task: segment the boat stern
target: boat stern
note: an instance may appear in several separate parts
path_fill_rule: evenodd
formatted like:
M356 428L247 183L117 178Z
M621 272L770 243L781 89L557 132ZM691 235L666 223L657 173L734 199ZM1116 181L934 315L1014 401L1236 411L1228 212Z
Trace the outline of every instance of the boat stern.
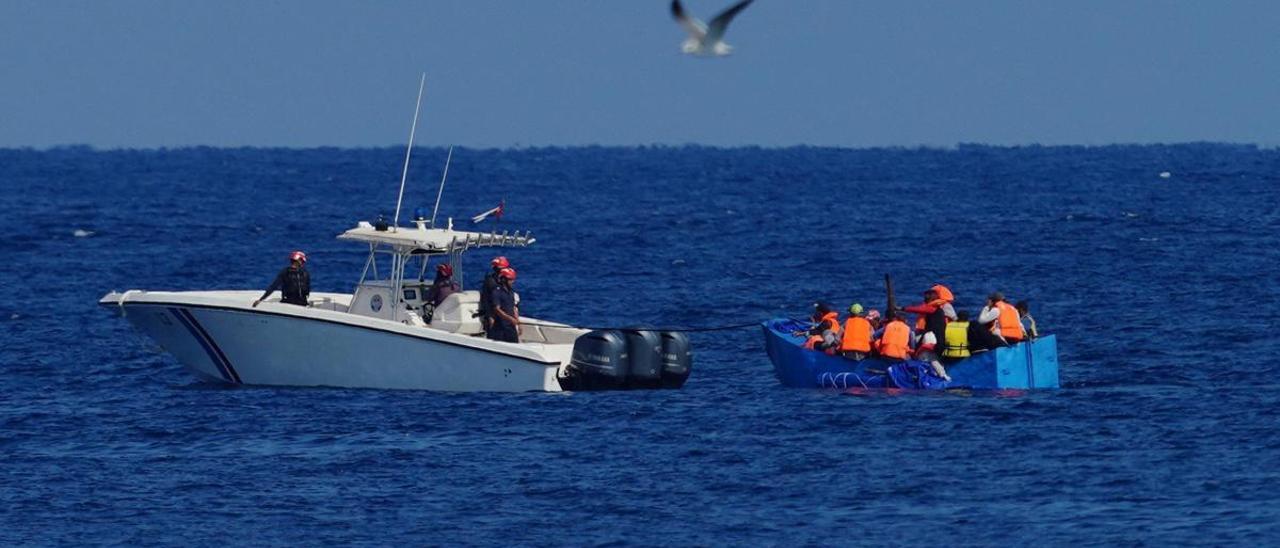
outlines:
M976 354L948 369L953 385L987 389L1055 389L1060 387L1058 359L1055 336L1048 335L1031 341Z

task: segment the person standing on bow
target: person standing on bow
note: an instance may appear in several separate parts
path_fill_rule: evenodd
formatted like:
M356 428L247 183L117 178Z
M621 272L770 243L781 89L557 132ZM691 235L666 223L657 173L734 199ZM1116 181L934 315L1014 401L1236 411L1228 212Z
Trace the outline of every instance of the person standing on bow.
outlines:
M279 272L274 280L261 297L253 302L251 306L255 307L277 290L281 290L283 303L304 306L308 306L308 299L310 292L310 284L309 273L305 270L306 256L303 251L293 251L290 255L290 264Z
M509 261L503 256L497 256L491 260L491 271L484 277L479 299L478 312L484 330L487 334L494 324L493 304L491 298L495 289L500 285L499 273L502 269L510 267Z
M500 270L497 276L498 284L491 294L490 299L493 317L492 326L487 332L487 338L494 340L514 343L518 343L521 329L519 316L516 306L516 300L514 286L516 275L515 270L508 267Z

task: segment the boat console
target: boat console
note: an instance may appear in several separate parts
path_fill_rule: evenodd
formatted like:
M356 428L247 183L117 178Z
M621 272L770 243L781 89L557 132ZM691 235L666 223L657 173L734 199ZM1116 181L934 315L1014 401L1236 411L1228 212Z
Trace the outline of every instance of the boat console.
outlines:
M439 306L435 307L429 327L451 332L472 335L478 335L483 334L483 327L478 316L479 306L479 291L471 290L454 293L447 297Z

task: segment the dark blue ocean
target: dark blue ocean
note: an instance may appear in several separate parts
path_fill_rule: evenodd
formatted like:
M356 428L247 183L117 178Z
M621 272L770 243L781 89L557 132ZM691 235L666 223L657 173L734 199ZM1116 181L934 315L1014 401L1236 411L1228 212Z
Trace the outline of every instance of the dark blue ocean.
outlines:
M954 288L961 308L976 311L990 290L1030 301L1041 330L1058 334L1063 389L1028 393L871 395L782 388L775 380L758 329L694 333L694 373L683 390L558 394L468 394L338 389L228 388L203 384L96 299L111 290L265 288L292 249L306 250L315 290L350 291L361 273L363 247L334 239L340 231L394 209L403 149L0 150L0 288L0 545L633 545L1272 545L1280 542L1280 281L1280 151L1249 146L1196 144L1153 146L909 149L607 148L455 150L440 215L463 219L506 201L501 230L533 230L538 244L508 254L519 271L524 314L583 325L717 326L804 314L814 299L884 308L883 275L890 273L904 302L936 281ZM420 147L410 171L405 210L432 204L446 151ZM470 255L467 285L475 285L489 255Z

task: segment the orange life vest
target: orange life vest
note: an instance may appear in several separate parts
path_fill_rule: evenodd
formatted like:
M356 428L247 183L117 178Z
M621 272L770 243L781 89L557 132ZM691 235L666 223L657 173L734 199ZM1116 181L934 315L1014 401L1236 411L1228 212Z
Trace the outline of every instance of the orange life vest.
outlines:
M838 313L834 312L830 312L823 315L817 324L823 327L819 334L811 335L804 344L804 348L811 349L816 349L818 345L822 343L824 339L822 333L828 331L838 335L839 331ZM833 353L835 349L827 349L827 353Z
M840 350L846 352L870 352L871 347L872 329L870 322L863 317L854 316L846 320L841 343Z
M950 303L954 302L954 296L950 290L945 286L941 284L936 284L930 288L938 294L939 300Z
M1025 338L1024 332L1019 315L1015 307L1003 301L1001 301L995 304L999 309L1000 313L997 321L993 323L993 331L997 332L1006 340L1012 342L1019 342Z
M831 331L834 333L838 333L840 328L838 317L838 313L834 312L825 313L819 322L821 324L827 324L823 331Z
M916 331L924 331L926 327L926 315L917 314L917 319L914 327ZM939 308L940 308L949 301L945 300L947 299L939 298L928 302L925 304ZM934 286L935 290L942 286ZM945 321L950 322L949 317ZM944 286L942 289L946 289Z
M887 324L880 340L877 345L879 353L883 356L898 359L905 359L909 351L909 343L910 331L906 324L899 320L894 320Z

